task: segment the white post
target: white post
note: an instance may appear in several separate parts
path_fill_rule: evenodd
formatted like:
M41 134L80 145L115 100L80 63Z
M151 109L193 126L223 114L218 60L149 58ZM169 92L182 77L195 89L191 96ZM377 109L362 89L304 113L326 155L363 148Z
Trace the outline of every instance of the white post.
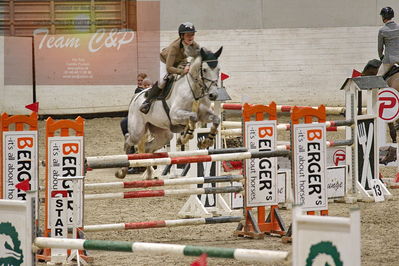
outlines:
M79 209L83 209L84 203L83 191L84 183L84 176L75 176L73 177L60 177L57 179L62 180L71 180L72 182L72 187L73 191L72 195L73 205L73 210L72 233L72 237L73 239L77 239L78 233L78 228L80 227L79 218ZM80 257L78 248L77 250L72 250L70 255L67 259L67 263L71 263L76 256L77 265L80 266L80 262L84 265L88 265L86 261ZM81 206L78 205L78 195L82 195L81 196L82 201L80 201ZM83 181L81 182L82 186L79 186L79 180ZM82 223L83 225L83 220Z

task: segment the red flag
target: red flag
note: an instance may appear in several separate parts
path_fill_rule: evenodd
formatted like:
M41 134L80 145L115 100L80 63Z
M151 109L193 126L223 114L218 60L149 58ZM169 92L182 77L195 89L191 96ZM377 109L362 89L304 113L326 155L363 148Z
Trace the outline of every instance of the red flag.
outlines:
M26 191L30 190L31 186L29 182L31 181L28 179L25 180L17 184L16 185L15 187L21 190Z
M362 75L361 72L357 71L358 70L353 69L352 76L352 78L358 77Z
M221 73L221 79L222 81L230 77L230 76L224 73Z
M205 253L203 253L199 258L189 265L192 266L207 266L207 254Z
M39 106L39 102L34 102L36 103L29 104L24 107L34 112L38 112Z

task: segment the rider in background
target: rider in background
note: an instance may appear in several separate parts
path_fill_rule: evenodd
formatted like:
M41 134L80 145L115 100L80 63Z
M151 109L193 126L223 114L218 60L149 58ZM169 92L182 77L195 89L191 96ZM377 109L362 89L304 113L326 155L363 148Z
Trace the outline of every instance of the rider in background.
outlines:
M378 52L379 56L382 61L382 64L379 69L378 74L380 76L382 76L390 70L395 63L399 63L399 25L395 23L392 19L394 16L394 10L390 7L383 7L380 13L382 20L385 24L379 31L378 36Z
M181 24L178 29L179 38L174 41L166 48L164 48L160 54L160 77L159 82L156 82L148 93L147 98L140 107L140 111L147 114L149 110L154 99L159 96L166 83L167 79L170 74L176 74L181 75L185 74L189 72L190 66L187 60L187 56L184 50L190 50L194 52L194 53L198 53L200 48L198 44L194 40L196 30L194 25L190 22L186 22Z

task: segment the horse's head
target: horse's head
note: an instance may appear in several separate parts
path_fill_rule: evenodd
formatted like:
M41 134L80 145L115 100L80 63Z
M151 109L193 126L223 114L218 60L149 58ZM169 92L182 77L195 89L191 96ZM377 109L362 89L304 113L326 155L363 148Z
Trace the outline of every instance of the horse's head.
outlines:
M381 61L377 59L373 59L369 61L368 62L364 68L362 72L362 75L365 76L373 76L377 75L379 68L381 64Z
M362 75L365 76L373 76L377 75L380 67L382 63L380 60L376 59L373 59L369 61L368 62L362 71ZM395 73L387 78L386 81L389 86L390 87L395 89L399 91L399 73Z
M220 47L218 51L214 53L203 48L201 48L199 57L198 55L195 60L190 70L190 73L198 83L202 90L201 95L207 95L209 99L213 101L217 99L218 95L217 90L219 76L220 70L218 59L222 52L223 47Z

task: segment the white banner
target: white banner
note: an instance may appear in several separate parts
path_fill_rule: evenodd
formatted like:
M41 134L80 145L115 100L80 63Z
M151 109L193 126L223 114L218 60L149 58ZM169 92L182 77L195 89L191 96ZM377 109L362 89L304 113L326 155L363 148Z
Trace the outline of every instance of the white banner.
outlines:
M256 158L245 160L246 179L246 198L247 206L250 207L264 206L277 205L277 157L272 158ZM277 136L276 127L276 121L252 121L248 122L245 122L245 146L248 150L273 151L276 149L276 140Z
M326 127L324 123L319 123L317 124L301 124L293 126L293 151L295 187L295 203L302 205L302 208L307 211L326 210L328 209L327 189L326 180Z
M80 227L83 226L83 208L82 193L77 193L73 196L73 181L69 180L58 180L59 177L66 177L83 176L84 172L84 166L83 137L50 137L48 140L48 182L49 188L47 192L50 200L52 191L68 191L68 225L69 227L73 226L73 197L78 201L76 206L82 206L78 211L78 220L76 225ZM48 214L49 216L49 222L53 220L53 216L57 216L57 211L49 200ZM83 180L77 181L79 186L83 188Z
M243 208L243 196L242 192L235 192L230 194L231 196L231 200L230 198L231 204L231 209L238 209ZM240 182L230 182L231 186L241 186L242 188L242 183Z
M67 196L69 191L53 191L53 194L50 200L52 207L55 208L55 212L50 221L51 225L51 237L56 238L68 238L68 230L67 223L68 225L67 216L68 200ZM67 249L55 248L51 248L51 256L62 256L67 257Z
M387 88L379 90L378 97L378 115L380 119L387 123L392 122L398 119L399 115L399 93L396 89L390 88Z
M327 192L328 198L336 198L343 197L345 196L346 188L346 166L337 166L335 167L328 167L326 172L327 180Z
M340 265L361 266L361 254L360 245L361 241L360 232L360 209L352 209L350 212L350 218L340 217L304 215L299 207L294 207L292 225L293 231L292 237L293 241L292 254L292 265L296 266L309 265L333 265L337 266Z
M342 166L346 165L346 152L345 147L329 147L327 150L327 167L334 166Z
M287 185L287 179L288 171L279 171L278 174L277 178L278 192L278 203L285 203L287 198L286 194L289 189L287 191L288 186Z
M37 131L5 131L3 134L3 178L4 176L3 191L4 199L13 200L26 200L26 192L16 187L21 184L29 190L37 190L38 178L38 154Z
M0 200L0 239L1 243L0 252L0 265L16 265L27 266L36 265L34 257L32 253L32 242L36 234L34 227L35 220L33 206L36 204L34 198L29 198L29 195L25 201L17 200Z

